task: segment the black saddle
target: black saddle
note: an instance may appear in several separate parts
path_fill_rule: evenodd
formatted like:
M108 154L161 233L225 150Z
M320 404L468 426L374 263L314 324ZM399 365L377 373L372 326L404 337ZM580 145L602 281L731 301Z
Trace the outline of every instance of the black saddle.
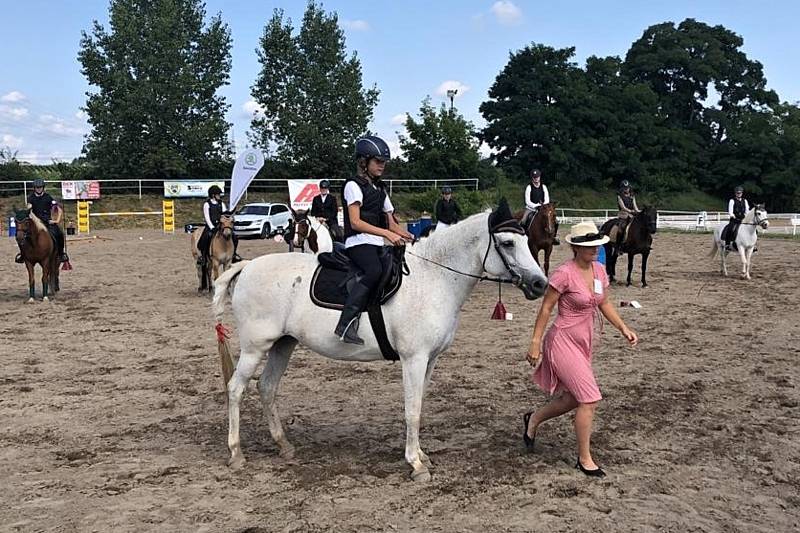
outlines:
M358 277L361 271L353 264L345 253L343 244L334 243L334 251L318 254L319 264L312 279L310 287L310 296L314 304L320 307L338 310L343 309L347 295L347 284L353 279ZM405 247L383 247L381 257L383 274L368 304L368 308L373 307L378 307L388 302L400 289L403 277L409 273L404 256Z

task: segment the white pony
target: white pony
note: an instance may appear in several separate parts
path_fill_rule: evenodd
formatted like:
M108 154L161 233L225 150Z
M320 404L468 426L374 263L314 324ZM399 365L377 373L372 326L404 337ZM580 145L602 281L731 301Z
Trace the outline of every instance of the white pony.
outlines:
M488 221L498 222L499 215L477 214L451 228L434 233L427 239L407 248L406 257L410 272L399 291L383 308L388 338L401 359L407 432L405 458L413 469L412 479L423 482L430 479L430 462L418 443L422 400L437 358L453 342L461 308L483 273L514 283L531 300L541 296L547 287L547 279L531 255L522 228L513 220L503 220L490 229ZM278 445L281 457L293 457L294 449L286 437L279 418L276 397L278 386L294 348L299 343L320 354L337 360L368 361L384 360L366 314L362 314L359 334L365 341L364 346L342 343L333 332L340 312L314 306L309 297L309 285L317 264L317 258L304 254L271 254L246 262L237 263L216 281L213 307L219 333L225 327L220 324L230 284L239 277L231 292L232 309L239 331L241 353L234 373L225 339L220 335L220 352L228 395L230 467L239 468L244 462L239 434L240 402L247 385L260 362L269 354L258 385L272 437ZM410 324L409 317L423 317Z
M751 279L751 258L758 238L757 228L767 229L769 225L767 212L762 204L757 204L747 212L739 228L735 242L742 264L742 278ZM723 230L727 223L718 226L714 231L712 249L709 257L713 258L719 250L721 265L720 270L724 277L728 275L726 263L726 257L729 252L725 248L725 244L722 234Z
M333 241L328 226L315 217L300 212L295 214L295 228L293 240L293 246L297 248L303 246L304 252L314 255L333 251Z

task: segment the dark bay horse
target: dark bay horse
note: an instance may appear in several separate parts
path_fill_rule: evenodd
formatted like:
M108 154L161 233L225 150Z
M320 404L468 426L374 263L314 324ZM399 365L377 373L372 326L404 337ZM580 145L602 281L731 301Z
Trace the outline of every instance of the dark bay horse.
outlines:
M35 292L35 284L34 271L35 265L39 264L42 270L43 301L48 301L49 289L54 295L59 289L59 268L60 260L57 247L54 239L46 225L29 210L17 210L15 214L16 225L17 229L16 238L21 250L22 257L28 273L29 289L29 303L34 302Z
M549 270L550 258L557 231L556 226L556 203L549 203L541 206L538 210L533 218L525 229L528 239L528 246L531 253L537 264L542 265L539 261L538 255L539 251L544 251L544 263L543 268L545 275L549 275ZM517 220L521 220L525 212L521 211L514 215Z
M657 230L657 208L645 205L642 210L633 217L628 226L626 235L619 235L619 218L608 219L602 226L599 232L610 237L610 241L604 245L606 253L606 270L611 281L615 280L616 262L619 255L624 253L628 254L628 269L626 285L631 286L631 276L633 268L634 255L642 254L642 288L647 286L646 277L647 263L652 245L652 236Z

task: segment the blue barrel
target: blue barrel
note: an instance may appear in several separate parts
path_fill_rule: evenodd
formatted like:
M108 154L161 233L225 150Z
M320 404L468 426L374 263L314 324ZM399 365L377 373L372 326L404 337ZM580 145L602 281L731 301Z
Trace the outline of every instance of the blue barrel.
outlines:
M419 231L421 235L423 232L432 225L432 220L430 216L424 216L420 218L419 223Z
M416 239L420 238L421 232L422 230L420 225L420 221L409 221L407 224L407 228L408 232L415 236Z
M11 237L15 237L16 235L16 225L15 218L13 217L9 217L8 232L8 236Z
M597 261L605 265L606 263L606 256L605 247L600 245L599 249Z

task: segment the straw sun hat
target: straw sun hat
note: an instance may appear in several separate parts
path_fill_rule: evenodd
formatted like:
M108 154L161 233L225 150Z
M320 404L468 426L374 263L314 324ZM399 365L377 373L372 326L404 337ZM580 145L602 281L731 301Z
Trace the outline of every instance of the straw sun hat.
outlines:
M599 233L597 226L592 221L578 223L572 226L569 233L566 237L566 242L572 245L581 246L599 246L609 242L609 237Z

